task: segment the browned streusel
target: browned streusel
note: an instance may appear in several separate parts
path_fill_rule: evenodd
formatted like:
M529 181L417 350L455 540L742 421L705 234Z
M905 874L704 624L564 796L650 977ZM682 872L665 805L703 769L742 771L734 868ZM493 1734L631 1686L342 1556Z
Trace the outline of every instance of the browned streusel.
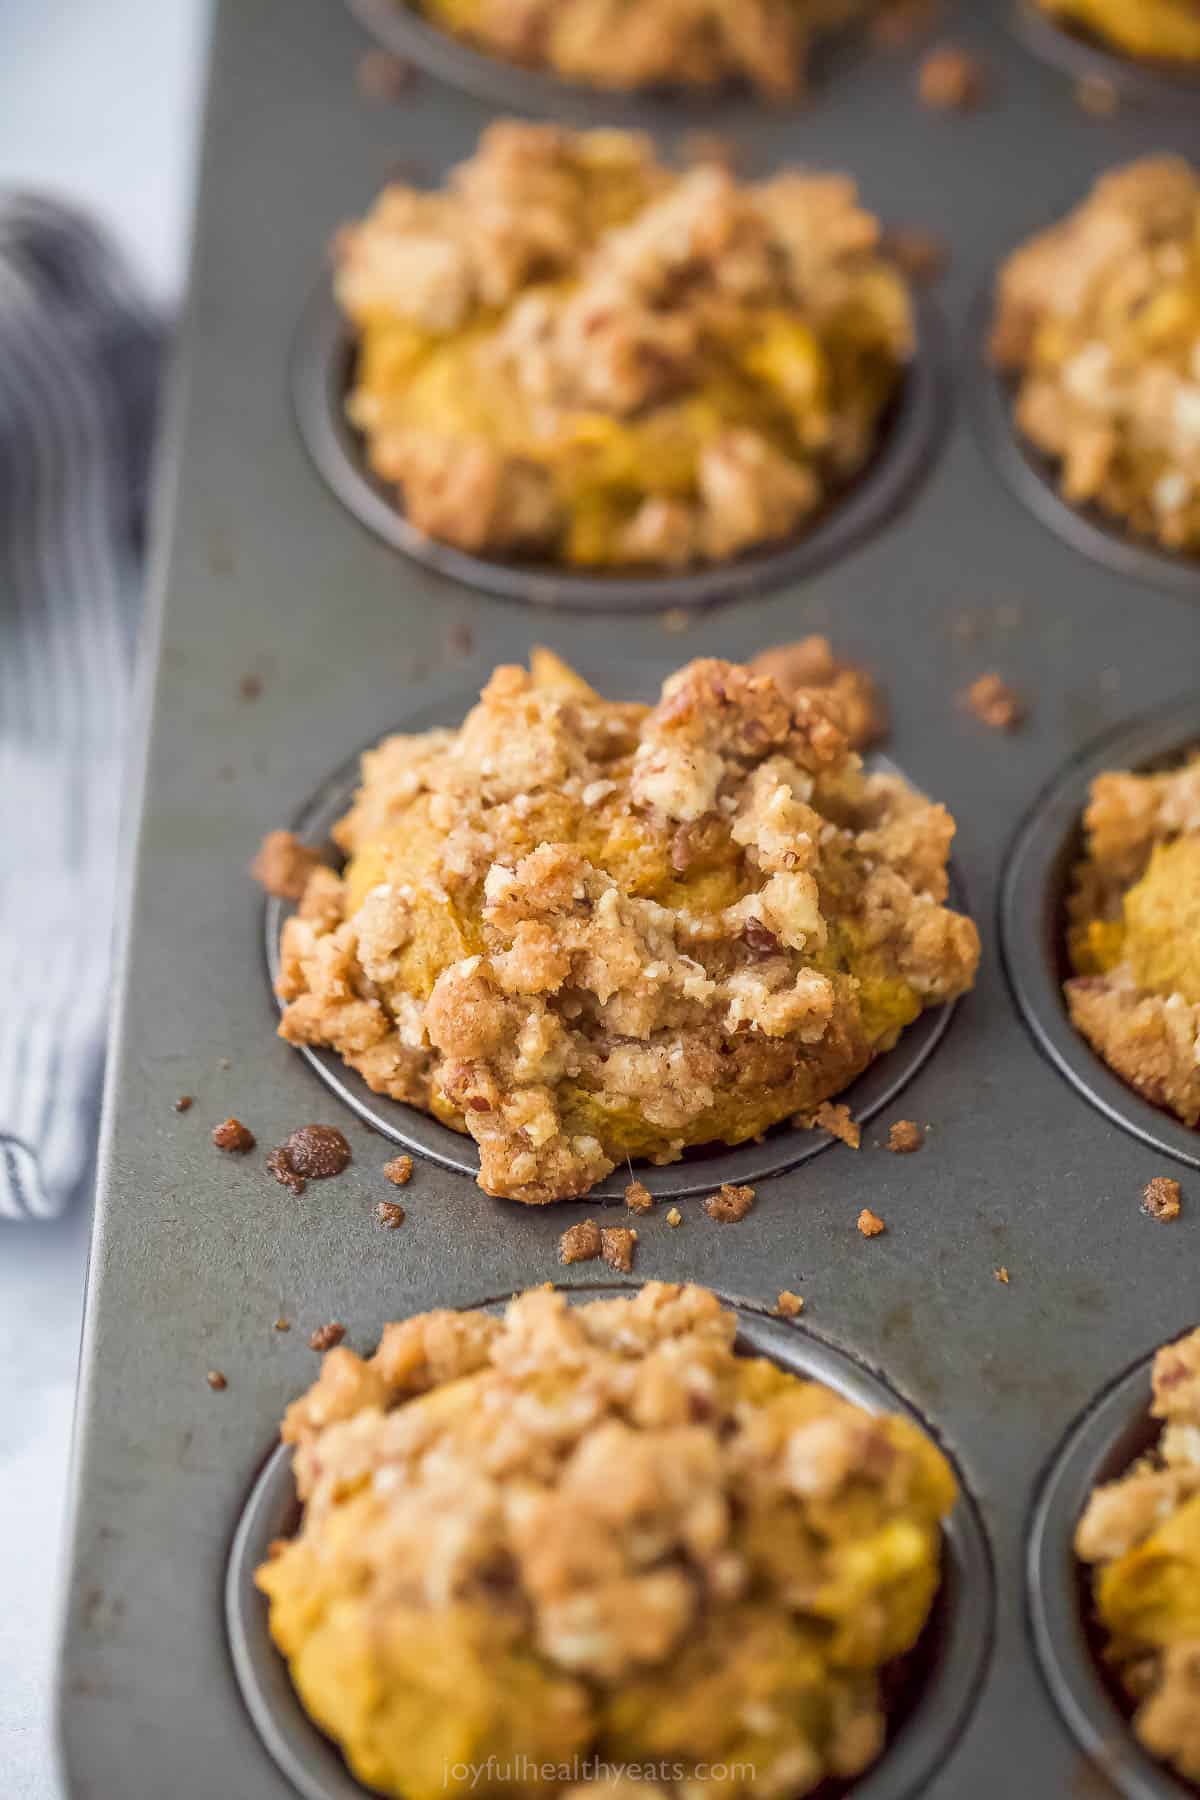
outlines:
M396 1202L380 1201L376 1207L376 1217L381 1226L390 1230L399 1229L404 1223L406 1219L406 1210L402 1205Z
M717 660L695 661L666 682L655 708L607 703L546 652L536 654L533 673L500 668L460 730L392 738L364 758L364 786L334 834L350 859L344 879L318 868L281 940L282 1036L335 1048L375 1091L421 1107L478 1141L484 1190L535 1204L582 1194L630 1156L670 1163L691 1143L740 1142L843 1089L925 1007L963 992L973 980L979 945L973 924L943 907L952 819L890 772L865 773L820 695L803 689L789 701L770 679Z
M1147 1215L1159 1221L1168 1222L1175 1220L1181 1212L1182 1191L1179 1181L1158 1175L1149 1181L1143 1192L1141 1208Z
M256 1141L254 1134L240 1121L234 1117L230 1117L213 1128L211 1135L213 1144L219 1149L228 1153L239 1154L247 1154L255 1147Z
M924 1129L915 1121L907 1120L897 1120L890 1126L887 1147L894 1154L910 1154L919 1151L923 1146L925 1139Z
M1152 1417L1165 1423L1156 1447L1119 1478L1094 1489L1076 1532L1076 1554L1091 1568L1096 1614L1106 1638L1105 1656L1135 1706L1134 1729L1147 1750L1193 1782L1200 1780L1200 1536L1200 1329L1161 1349L1154 1360Z
M709 1217L720 1223L737 1223L744 1219L753 1207L756 1192L749 1186L738 1186L725 1183L719 1190L704 1201L704 1209Z
M625 1202L628 1209L639 1214L647 1213L653 1208L654 1198L644 1183L635 1180L629 1183L625 1190Z
M804 1301L802 1297L790 1290L781 1290L777 1297L775 1311L780 1317L793 1318L799 1316L804 1306Z
M383 1166L383 1173L387 1180L394 1185L401 1186L407 1185L411 1179L413 1171L413 1158L409 1155L405 1154L391 1160Z
M561 1236L559 1244L559 1255L561 1262L568 1265L583 1261L595 1260L601 1255L602 1244L600 1227L595 1220L589 1219L568 1228Z
M544 1287L515 1298L504 1315L435 1313L389 1326L370 1360L335 1348L310 1392L289 1408L283 1427L304 1512L299 1530L257 1571L275 1637L306 1705L369 1788L415 1800L470 1794L463 1767L516 1756L557 1769L536 1784L543 1800L571 1792L570 1764L655 1765L672 1800L700 1791L699 1765L727 1765L726 1800L791 1799L857 1777L883 1750L888 1667L920 1638L938 1586L942 1526L956 1491L943 1455L907 1417L868 1413L825 1388L735 1351L735 1317L704 1289L651 1283L634 1295L575 1306ZM527 1797L528 1780L499 1776L494 1792ZM646 1797L640 1784L611 1789L611 1796Z
M816 690L835 713L851 747L861 751L886 735L889 723L886 703L877 683L866 669L837 660L827 637L813 635L793 643L771 647L758 653L746 666L755 674L769 675L784 694L793 699L804 690Z
M885 1223L881 1217L868 1208L862 1208L856 1222L859 1233L865 1237L871 1238L882 1234L886 1228Z
M852 1117L848 1105L825 1102L808 1115L799 1115L794 1121L799 1128L825 1130L853 1150L859 1149L861 1142L861 1127Z
M639 1237L637 1230L629 1227L618 1226L614 1227L602 1227L600 1232L602 1260L612 1269L621 1273L631 1273Z
M300 899L314 870L323 860L320 851L304 844L293 832L276 829L266 834L251 866L251 874L270 895L295 901Z

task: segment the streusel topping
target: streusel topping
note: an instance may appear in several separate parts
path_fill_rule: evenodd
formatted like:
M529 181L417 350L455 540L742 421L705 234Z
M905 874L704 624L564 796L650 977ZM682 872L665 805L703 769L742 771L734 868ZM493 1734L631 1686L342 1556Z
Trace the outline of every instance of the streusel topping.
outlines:
M892 772L867 772L842 735L836 698L799 688L786 698L771 679L714 659L694 661L667 680L655 707L607 702L549 652L535 652L532 669L499 668L459 730L392 737L364 757L362 787L334 835L348 859L344 874L318 867L281 939L282 1036L335 1049L374 1091L424 1109L478 1142L484 1190L533 1204L581 1194L630 1157L671 1163L691 1144L743 1141L839 1092L923 1010L971 987L979 952L974 924L944 906L953 819Z

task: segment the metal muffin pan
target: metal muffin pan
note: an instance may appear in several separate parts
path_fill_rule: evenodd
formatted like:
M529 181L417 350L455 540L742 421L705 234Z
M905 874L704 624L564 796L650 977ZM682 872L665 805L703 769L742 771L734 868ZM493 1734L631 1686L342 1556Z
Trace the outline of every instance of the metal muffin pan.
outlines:
M1122 100L1144 106L1193 107L1200 96L1200 70L1179 62L1142 60L1127 57L1093 34L1058 23L1029 0L1015 0L1015 27L1030 49L1050 66L1076 81L1103 82Z
M1089 1630L1091 1606L1087 1572L1072 1553L1073 1534L1094 1486L1117 1478L1158 1440L1161 1425L1150 1417L1152 1350L1112 1383L1074 1425L1046 1472L1035 1502L1030 1527L1027 1569L1030 1616L1034 1639L1046 1680L1063 1714L1086 1752L1102 1764L1128 1800L1186 1800L1196 1789L1151 1758L1134 1737L1111 1683L1101 1674L1093 1635Z
M1005 979L996 907L1012 843L1035 800L1103 734L1161 711L1195 668L1200 615L1186 591L1080 553L1010 494L959 408L929 471L880 530L849 539L821 566L708 608L626 608L526 607L416 559L361 526L312 467L292 410L292 344L333 230L374 195L398 158L436 175L467 155L494 112L459 89L416 77L393 106L363 100L353 77L368 40L343 6L293 0L284 31L272 0L224 0L218 16L191 291L159 510L149 748L110 1083L85 1335L59 1705L65 1783L72 1800L296 1800L240 1695L222 1612L231 1543L281 1414L317 1370L308 1334L334 1318L367 1350L390 1318L551 1280L586 1289L588 1270L559 1267L556 1242L597 1200L533 1209L487 1199L466 1171L420 1150L399 1232L375 1224L391 1144L275 1036L277 1012L264 971L264 906L245 874L258 840L327 784L350 750L419 715L456 717L480 673L543 642L588 673L618 667L623 692L650 693L661 670L695 655L741 656L815 630L883 677L894 716L888 755L959 820L954 860L985 942L980 979L944 1041L866 1129L857 1156L841 1146L755 1180L755 1209L736 1227L711 1222L694 1196L640 1218L635 1280L693 1278L763 1308L786 1286L802 1292L812 1335L888 1381L953 1449L995 1565L994 1648L960 1734L919 1788L935 1800L1007 1800L1018 1780L1036 1794L1112 1795L1107 1759L1081 1746L1039 1672L1024 1609L1030 1506L1042 1472L1075 1419L1116 1371L1197 1320L1194 1268L1200 1199L1184 1169L1184 1214L1165 1227L1139 1213L1141 1187L1180 1159L1118 1125L1045 1062ZM1156 148L1200 153L1200 122L1177 111L1092 120L1014 35L1009 0L980 0L942 30L987 58L992 102L968 117L930 116L913 100L915 54L848 53L810 107L771 108L732 93L697 109L648 99L635 110L669 149L695 124L736 135L750 176L792 163L851 170L881 217L942 232L953 257L936 299L961 353L960 387L979 360L972 302L1009 247L1076 202L1102 168ZM311 1119L341 1126L356 1158L345 1174L292 1197L266 1175L263 1152ZM1020 732L991 734L956 703L969 680L997 668L1031 704ZM216 1152L209 1127L232 1113L251 1126L260 1148L244 1159ZM868 1780L878 1800L907 1791L904 1731ZM919 1155L889 1156L878 1144L899 1115L931 1126ZM869 1243L854 1228L865 1204L888 1226ZM981 1583L970 1577L974 1637L985 1640ZM595 120L556 91L549 116ZM1026 934L1040 930L1045 893L1030 906ZM716 1184L720 1152L695 1177Z
M299 431L318 470L352 513L383 540L449 578L503 597L548 606L613 612L695 606L742 599L811 576L885 524L909 498L931 462L945 421L948 388L944 333L930 299L916 296L916 352L897 396L883 420L879 444L867 465L796 539L711 567L678 574L585 574L527 562L481 558L427 536L408 522L395 492L368 469L361 439L344 414L354 354L352 336L336 305L329 280L323 280L303 315L292 360L293 399Z
M991 1647L994 1603L988 1546L975 1504L966 1487L946 1527L942 1587L925 1633L899 1673L899 1716L883 1761L853 1786L859 1800L919 1794L953 1747L977 1695ZM360 1800L365 1790L350 1773L338 1750L306 1716L269 1634L267 1603L254 1585L254 1572L268 1556L270 1542L295 1530L299 1509L288 1446L273 1450L252 1488L234 1535L225 1585L226 1624L241 1694L277 1764L305 1800ZM900 1411L923 1421L880 1377L813 1334L734 1303L739 1317L738 1345L747 1354L768 1357L792 1373L821 1382L869 1411ZM630 1291L611 1282L572 1289L583 1300ZM489 1310L502 1310L503 1300L480 1303Z
M825 1130L798 1131L785 1122L762 1138L732 1149L714 1145L689 1151L680 1162L661 1167L639 1162L633 1172L657 1199L676 1199L712 1193L722 1182L751 1183L792 1170L837 1141ZM416 1109L376 1093L333 1052L302 1044L297 1051L337 1097L384 1137L419 1155L474 1179L480 1164L472 1140ZM857 1121L869 1122L894 1101L940 1045L954 1014L953 1002L924 1012L890 1053L877 1059L843 1094ZM331 775L291 823L303 843L327 844L333 826L345 813L359 784L361 751ZM490 671L478 669L474 686L466 686L455 700L417 710L393 726L395 731L418 731L460 724ZM643 668L629 674L613 669L584 671L601 692L623 691L633 698L654 699L656 684L672 671L670 663L653 673ZM268 977L274 992L280 965L280 933L291 906L269 896L264 907L264 949ZM590 1191L590 1201L622 1203L630 1171L622 1168ZM961 884L952 874L950 904L968 911ZM893 767L886 758L872 757L872 767Z

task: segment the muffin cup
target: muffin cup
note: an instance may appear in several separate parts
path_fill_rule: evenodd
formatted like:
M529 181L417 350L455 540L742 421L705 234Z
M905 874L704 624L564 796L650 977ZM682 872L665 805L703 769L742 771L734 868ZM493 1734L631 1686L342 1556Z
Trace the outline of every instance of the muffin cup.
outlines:
M956 1468L961 1497L944 1529L942 1584L922 1639L900 1666L889 1742L879 1760L852 1786L856 1800L897 1800L920 1793L954 1746L973 1707L990 1656L994 1613L994 1582L989 1546L975 1502ZM335 1745L310 1721L295 1692L284 1661L269 1636L267 1602L254 1585L254 1570L266 1559L272 1540L294 1533L301 1515L291 1471L291 1449L281 1445L269 1455L248 1497L234 1533L225 1581L225 1617L231 1654L242 1697L271 1756L305 1800L361 1800L366 1790L350 1773ZM738 1344L746 1353L769 1357L788 1372L818 1381L867 1410L904 1412L929 1432L928 1423L879 1376L839 1347L749 1306L726 1300L739 1315ZM637 1283L576 1285L565 1291L581 1299L632 1293ZM823 1785L822 1800L851 1791L844 1785ZM508 1296L478 1303L480 1309L501 1312Z
M1145 1143L1193 1167L1200 1167L1200 1132L1146 1100L1107 1066L1070 1020L1062 987L1071 972L1066 952L1066 905L1072 870L1083 854L1082 817L1093 778L1107 770L1144 770L1174 762L1200 739L1200 703L1192 696L1104 737L1085 751L1040 796L1017 835L1008 857L1000 893L1001 946L1006 970L1017 1004L1040 1049L1077 1090L1108 1118Z
M1074 80L1106 82L1123 100L1146 107L1167 106L1183 110L1196 105L1200 95L1200 68L1177 62L1140 60L1125 55L1084 30L1074 30L1048 16L1030 0L1015 0L1014 25L1019 36L1038 57Z
M294 411L301 438L320 475L352 514L385 542L450 579L505 599L579 611L634 612L696 607L747 598L805 580L874 534L911 498L935 455L947 414L948 380L943 331L935 307L926 296L915 296L916 352L881 423L877 449L862 471L821 512L803 534L724 563L675 574L580 573L546 563L484 558L426 536L408 523L394 489L376 478L367 467L362 439L346 418L345 406L354 352L354 336L335 302L329 279L321 282L303 314L292 355L291 378Z

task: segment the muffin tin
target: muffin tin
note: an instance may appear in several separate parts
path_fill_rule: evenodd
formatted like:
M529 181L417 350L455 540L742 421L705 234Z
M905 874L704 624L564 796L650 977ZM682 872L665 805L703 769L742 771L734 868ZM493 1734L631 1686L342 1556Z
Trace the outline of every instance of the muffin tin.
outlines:
M883 678L894 714L888 754L959 821L954 864L984 937L977 990L880 1064L880 1106L857 1154L820 1138L717 1153L656 1175L692 1189L672 1230L662 1202L638 1222L635 1281L692 1277L731 1296L752 1340L829 1378L887 1382L870 1403L910 1404L940 1436L968 1494L950 1535L943 1629L894 1751L856 1789L889 1800L1006 1800L1019 1783L1038 1795L1142 1795L1156 1790L1116 1715L1089 1735L1054 1668L1078 1646L1078 1607L1051 1604L1077 1489L1055 1514L1034 1500L1073 1423L1119 1371L1198 1319L1194 1255L1200 1230L1191 1141L1130 1129L1137 1101L1095 1104L1105 1073L1082 1045L1087 1093L1040 1052L1058 1004L1047 932L1082 787L1098 743L1100 760L1171 755L1197 738L1198 715L1180 701L1194 679L1199 627L1193 589L1046 531L1027 493L1015 494L959 405L923 479L872 532L851 533L823 560L785 562L723 604L684 609L665 581L622 605L573 607L560 592L535 610L363 528L310 462L292 408L300 317L339 221L360 212L399 161L434 178L469 152L493 109L427 75L389 105L367 102L354 83L368 39L344 7L293 0L285 31L270 0L224 0L217 26L190 304L159 506L153 691L142 816L108 1101L83 1355L67 1609L59 1695L64 1771L71 1796L121 1800L285 1800L302 1792L246 1707L230 1644L249 1684L288 1694L232 1551L284 1516L275 1431L285 1403L312 1381L308 1334L337 1318L369 1350L388 1319L548 1280L589 1288L589 1269L555 1262L558 1236L607 1197L545 1209L489 1200L410 1117L388 1128L417 1142L406 1220L397 1232L375 1223L391 1143L276 1039L264 945L274 930L245 872L262 833L313 806L337 812L364 744L417 718L453 717L494 665L541 642L621 692L649 694L663 672L696 654L745 655L815 630ZM1076 109L1062 77L1027 53L1006 0L980 0L943 33L984 55L992 98L960 118L925 113L914 98L918 54L842 49L808 105L769 108L743 94L694 103L647 100L602 115L652 124L671 143L698 126L736 136L752 176L792 161L848 170L892 226L924 226L946 236L951 270L937 291L955 345L957 394L979 371L979 289L1004 253L1047 219L1067 211L1104 167L1159 148L1200 155L1200 121L1183 109L1130 109L1097 121ZM263 1152L310 1121L338 1124L355 1161L297 1198L268 1178ZM1031 707L1023 728L990 733L957 703L974 676L1002 674ZM719 1226L705 1215L694 1190L752 1173L757 1200L742 1223ZM1156 1173L1181 1177L1183 1215L1161 1226L1140 1214L1140 1189ZM893 1157L878 1145L898 1117L930 1126L920 1154ZM210 1126L233 1113L258 1135L249 1157L223 1155ZM763 1317L785 1286L807 1306L798 1327ZM548 93L543 111L594 120L568 92ZM1101 1409L1097 1429L1122 1451L1127 1420ZM870 1242L854 1229L869 1205L887 1224ZM231 1636L222 1606L228 1580L243 1607ZM1039 1607L1036 1653L1026 1612L1027 1569ZM983 1542L956 1573L961 1533ZM1129 721L1153 721L1153 734L1126 739Z

